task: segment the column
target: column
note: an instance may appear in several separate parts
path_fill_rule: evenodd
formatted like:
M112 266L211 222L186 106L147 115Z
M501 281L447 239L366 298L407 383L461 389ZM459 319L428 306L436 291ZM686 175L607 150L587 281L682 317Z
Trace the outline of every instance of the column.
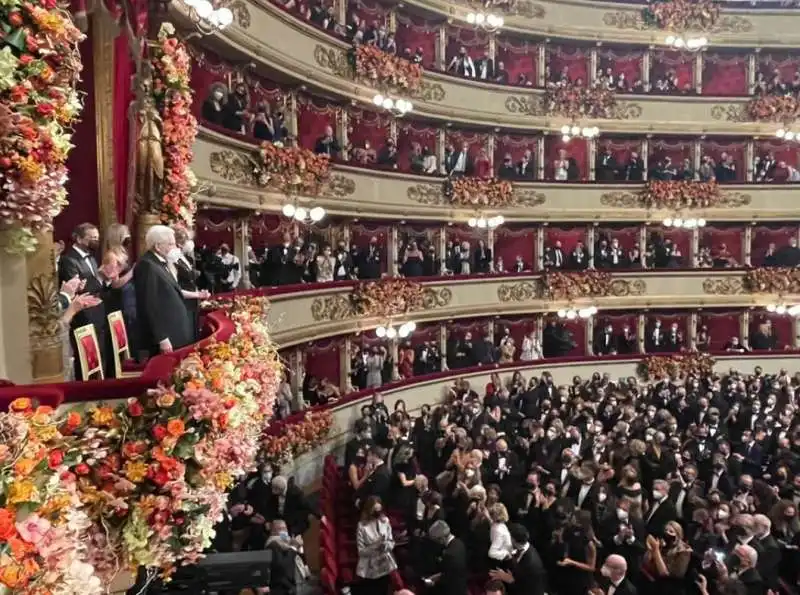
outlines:
M594 250L596 239L596 231L597 223L588 225L586 235L586 246L589 253L590 254L588 263L590 269L595 269L594 254Z
M494 162L496 143L496 134L493 130L488 136L487 145L487 154L490 165L491 172L494 172L495 162ZM494 39L494 37L491 38Z
M390 340L390 356L392 360L392 373L391 377L392 381L396 381L400 379L399 370L399 339L396 337Z
M348 136L349 118L349 113L345 108L339 107L337 110L337 139L342 149L341 151L342 159L346 161L349 160L349 152L348 148L349 142Z
M437 256L439 260L439 269L440 275L445 275L447 271L446 262L447 230L447 225L442 225L439 230L439 236L437 244Z
M641 264L642 268L647 268L646 256L645 255L647 247L647 225L643 223L640 228L639 237L639 248Z
M544 267L543 263L544 261L544 242L545 230L543 226L538 226L535 231L536 237L536 257L533 269L535 271L541 271Z
M391 276L399 276L399 265L398 261L399 257L398 250L398 246L399 234L397 226L392 225L390 231L387 235L387 255L389 259L389 268Z
M99 230L102 238L109 226L117 221L116 210L114 170L113 166L114 124L113 106L114 80L114 47L118 29L110 14L104 10L95 10L91 17L92 59L94 67L93 85L95 98L94 105L94 116L96 131L97 155L96 167L98 198ZM131 86L126 78L126 85ZM131 133L136 134L135 128ZM84 116L91 117L89 113Z
M745 310L740 316L740 342L750 349L749 342L750 313L749 310Z
M494 260L496 260L495 251L495 229L490 227L487 231L487 248L489 249L492 256L492 261L490 264L490 271L494 271Z
M239 286L248 289L251 287L249 276L248 248L249 238L249 220L247 216L243 216L234 221L233 253L239 259L240 267L242 274L240 280Z
M291 383L291 388L293 395L298 396L302 388L303 366L303 352L302 348L298 347L294 349L291 359L290 379Z
M637 338L639 353L645 354L645 340L646 328L645 315L642 313L640 313L637 318Z
M690 264L690 268L695 268L697 265L697 258L699 254L700 238L700 229L696 227L691 230L691 240L689 260Z
M488 341L494 344L495 342L495 323L494 319L490 319L485 330L485 335Z
M396 147L398 139L398 124L396 119L392 118L390 122L389 129L389 137L392 139Z
M589 179L591 181L595 181L596 177L596 170L597 140L596 136L588 139Z
M704 64L703 51L699 51L695 54L694 75L694 87L697 94L700 95L702 92L703 68Z
M695 139L692 144L692 166L696 173L699 169L701 164L701 143L700 139Z
M757 71L757 54L760 50L758 48L748 54L747 61L747 68L746 72L747 74L748 94L750 95L754 94Z
M752 236L753 232L752 227L748 225L745 229L744 238L744 244L743 248L744 258L744 262L745 266L752 266Z
M545 76L547 61L547 51L546 42L542 41L538 46L536 82L536 87L543 88L546 84Z
M285 118L290 139L292 139L293 143L297 143L297 138L299 133L298 124L298 113L297 90L291 90L289 94L288 109Z
M594 355L593 348L593 341L595 329L595 316L591 316L586 319L585 346L585 354L588 356Z
M645 182L648 180L649 160L649 136L641 141L641 157L643 161L643 179Z
M535 316L534 327L535 337L539 344L541 345L543 337L544 323L544 317L541 313Z
M435 62L436 66L440 71L444 71L446 67L446 57L447 37L446 24L441 24L437 32L437 36L435 46Z
M339 353L340 373L340 386L339 386L342 396L347 393L350 379L351 365L350 357L352 340L350 335L345 337Z
M441 361L440 362L440 367L442 371L446 371L448 369L447 364L447 345L448 341L446 324L440 322L439 329L439 348Z
M754 141L751 137L746 143L745 150L745 172L746 176L745 178L747 182L753 182L755 173L753 169L755 158L755 150Z
M488 44L489 58L496 64L497 46L497 39L495 33L489 36Z
M793 331L792 340L792 345L793 349L797 349L800 345L800 336L797 335L800 330L800 324L797 317L792 317L792 333Z
M396 7L392 7L389 12L387 16L387 28L390 33L395 34L397 30L397 11Z
M648 48L645 52L642 60L641 73L641 78L645 92L650 92L650 76L652 56L652 48Z
M698 315L696 311L693 311L687 321L688 328L686 330L686 336L688 339L688 344L690 349L696 349L696 339L697 331Z
M536 148L537 170L536 175L537 179L541 181L545 179L545 138L543 134L540 134L536 140Z
M346 25L347 17L347 0L334 0L334 7L336 15L337 23L342 26Z
M588 84L593 84L597 81L598 59L598 51L596 46L590 49L589 64L589 79Z
M348 250L351 242L351 235L350 226L348 221L344 221L341 225L341 229L340 236L341 239L345 244Z
M437 162L442 173L444 173L444 160L446 144L446 132L444 128L440 128L438 131L436 145Z

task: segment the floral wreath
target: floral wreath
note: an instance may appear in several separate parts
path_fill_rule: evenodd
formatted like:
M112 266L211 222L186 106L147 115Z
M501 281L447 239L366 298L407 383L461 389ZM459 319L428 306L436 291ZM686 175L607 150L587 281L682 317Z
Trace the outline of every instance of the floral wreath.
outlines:
M578 119L586 117L593 118L608 118L612 117L614 109L617 103L615 90L600 86L590 87L569 82L570 83L552 85L546 89L542 100L546 113L572 119Z
M800 294L800 270L794 268L784 267L776 267L772 268L758 268L746 271L743 281L743 285L746 290L751 293L786 294Z
M725 198L718 184L713 182L675 181L650 180L644 189L638 194L644 208L669 209L696 208L712 208L721 206L725 202Z
M503 207L512 206L515 200L513 185L508 181L493 178L485 179L474 177L461 177L445 181L443 191L445 198L453 205L467 207Z
M552 271L544 274L542 278L543 294L549 298L558 300L609 296L612 286L612 276L608 273L595 270L566 273Z
M330 433L333 426L333 414L327 410L317 412L310 412L304 415L300 420L287 422L279 426L275 432L267 433L262 440L259 458L260 462L274 466L282 466L290 463L298 457L313 450L324 443Z
M328 155L319 155L309 149L293 146L287 147L279 143L263 142L255 155L255 176L259 185L264 186L270 185L288 194L301 194L313 196L320 194L323 186L328 180L330 163Z
M372 317L391 317L422 309L424 305L425 291L421 284L401 278L388 278L380 280L358 283L350 295L350 302L356 315Z
M164 159L164 174L161 194L156 210L164 223L181 224L192 229L196 207L192 192L198 181L190 168L193 157L192 149L197 133L197 121L191 111L193 100L193 91L191 87L191 60L185 44L176 37L174 26L170 23L163 23L158 32L157 43L152 45L151 63L153 74L152 93L162 121L162 148Z
M705 31L712 30L719 18L720 12L719 2L715 0L653 0L643 9L642 18L645 24L650 27L676 31L698 30Z
M423 70L422 66L400 57L385 52L373 45L361 44L354 49L354 70L356 77L376 86L386 86L410 92L416 91L421 86Z
M697 377L706 376L712 373L715 361L708 353L694 352L695 351L677 354L661 355L647 355L640 364L639 371L641 376L648 379L666 379L677 377L693 376Z
M66 161L72 146L71 141L72 129L82 109L82 103L76 89L82 67L78 45L85 37L75 26L69 13L53 0L6 0L0 7L3 34L0 43L0 168L4 181L0 196L0 228L12 230L12 237L8 250L14 252L31 252L37 247L36 234L52 230L53 219L68 204L65 186L68 176Z
M800 115L800 103L797 98L790 96L763 95L752 99L747 105L746 112L750 119L754 121L758 121L788 123L794 122Z

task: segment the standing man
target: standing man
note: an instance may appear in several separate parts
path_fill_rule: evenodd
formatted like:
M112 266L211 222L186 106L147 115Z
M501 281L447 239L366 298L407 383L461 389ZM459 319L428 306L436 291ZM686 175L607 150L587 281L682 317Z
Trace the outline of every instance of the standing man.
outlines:
M627 577L627 563L625 557L615 554L611 554L605 561L601 569L601 574L603 578L601 582L602 591L604 595L636 595L637 591L635 587Z

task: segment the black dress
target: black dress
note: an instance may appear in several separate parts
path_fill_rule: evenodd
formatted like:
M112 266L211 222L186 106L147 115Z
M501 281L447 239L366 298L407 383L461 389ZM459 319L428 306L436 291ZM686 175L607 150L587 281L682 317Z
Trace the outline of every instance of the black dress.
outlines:
M201 114L203 119L207 122L215 125L222 126L224 125L225 113L224 106L214 101L213 99L209 98L204 101Z
M175 265L178 283L182 290L187 291L197 291L197 277L192 260L187 256L183 256ZM193 331L193 337L192 342L197 341L199 332L199 303L197 299L185 299L186 305Z

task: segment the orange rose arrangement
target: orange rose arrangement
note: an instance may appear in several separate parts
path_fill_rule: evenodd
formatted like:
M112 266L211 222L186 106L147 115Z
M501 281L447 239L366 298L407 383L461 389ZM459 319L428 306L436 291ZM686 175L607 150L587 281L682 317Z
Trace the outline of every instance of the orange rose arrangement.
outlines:
M713 208L721 205L724 200L724 196L716 182L670 181L651 180L639 194L643 208L670 209L697 208Z
M752 99L747 105L747 113L750 119L756 121L760 121L786 123L792 122L800 117L800 101L796 98L792 96L786 96L764 95Z
M350 294L350 300L355 316L382 317L386 318L403 314L423 308L425 292L423 287L418 283L401 278L388 278L375 281L360 282Z
M661 355L648 355L641 362L639 368L640 375L648 379L665 379L692 376L698 377L712 374L715 361L708 353L690 352L677 354Z
M746 290L751 293L784 294L800 294L800 270L794 268L778 267L773 268L760 268L749 270L744 274L743 284Z
M331 431L333 424L333 416L330 411L306 412L300 420L287 422L279 426L273 431L267 433L262 440L259 460L264 463L279 466L288 464L298 457L313 450L324 443Z
M255 157L255 175L259 185L273 187L288 194L300 193L313 196L319 194L329 175L329 158L325 155L319 155L310 150L294 146L286 147L279 143L263 142Z
M375 46L363 44L355 48L355 76L374 86L386 86L405 91L412 92L418 89L421 83L423 70L421 65L385 52Z
M590 87L573 83L554 85L546 89L543 100L543 106L547 114L557 116L574 119L585 118L611 118L616 102L615 90L599 87Z
M561 272L548 272L544 274L541 281L543 290L543 296L555 300L567 300L594 297L601 297L610 295L612 284L612 278L610 274L595 270L585 270L587 271L565 273Z
M652 0L643 11L643 20L647 26L676 31L699 30L706 31L712 29L718 20L720 12L719 3L714 0Z
M449 202L455 206L474 207L504 207L513 205L515 199L513 186L511 182L495 179L485 179L474 177L462 177L445 181L444 193Z

